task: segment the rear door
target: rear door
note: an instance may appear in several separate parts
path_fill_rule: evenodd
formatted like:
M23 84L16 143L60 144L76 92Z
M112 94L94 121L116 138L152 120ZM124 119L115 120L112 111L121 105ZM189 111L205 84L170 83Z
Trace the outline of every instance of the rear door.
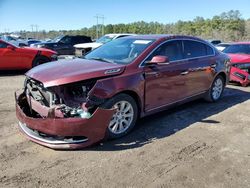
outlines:
M184 52L184 57L187 61L188 65L188 68L186 72L186 88L187 86L186 94L189 96L195 95L203 92L209 89L211 83L213 79L213 69L216 64L215 57L215 53L213 49L208 45L202 42L197 41L193 40L183 40Z

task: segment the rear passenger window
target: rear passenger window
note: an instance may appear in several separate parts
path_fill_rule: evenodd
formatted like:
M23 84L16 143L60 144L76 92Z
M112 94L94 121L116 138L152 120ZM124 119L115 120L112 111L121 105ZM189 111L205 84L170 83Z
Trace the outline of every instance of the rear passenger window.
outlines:
M188 40L184 40L184 54L185 58L194 58L208 55L212 55L213 54L213 50L208 46L200 42Z

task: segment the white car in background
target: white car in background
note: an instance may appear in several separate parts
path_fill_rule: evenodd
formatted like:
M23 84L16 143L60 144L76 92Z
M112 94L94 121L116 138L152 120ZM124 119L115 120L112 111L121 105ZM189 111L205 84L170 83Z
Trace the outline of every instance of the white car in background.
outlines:
M78 44L74 45L75 49L75 55L79 57L83 56L84 55L88 52L94 49L99 47L104 44L118 38L129 36L133 36L137 34L123 33L118 33L116 34L107 34L98 39L94 42L90 43L86 43Z

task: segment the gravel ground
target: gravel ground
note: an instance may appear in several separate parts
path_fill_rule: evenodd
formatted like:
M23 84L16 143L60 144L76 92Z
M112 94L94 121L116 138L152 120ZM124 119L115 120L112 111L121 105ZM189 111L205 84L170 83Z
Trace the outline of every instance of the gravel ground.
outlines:
M1 75L0 82L0 187L121 187L170 187L179 188L183 187L198 188L206 187L213 188L222 187L229 188L250 187L250 117L249 113L250 103L250 87L228 86L222 100L215 104L207 103L202 100L195 101L161 113L147 117L138 121L137 126L133 132L124 138L112 141L108 141L86 149L75 151L57 151L43 147L28 140L19 132L15 115L14 96L14 91L22 86L24 78L22 73L16 74L12 73Z

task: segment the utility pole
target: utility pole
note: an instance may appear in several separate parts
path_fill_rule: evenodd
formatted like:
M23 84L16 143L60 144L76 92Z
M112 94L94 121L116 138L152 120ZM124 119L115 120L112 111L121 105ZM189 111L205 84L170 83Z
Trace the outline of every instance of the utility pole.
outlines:
M98 31L99 33L98 29L99 25L98 27L98 22L99 16L97 14L95 17L97 21L96 28L96 39L100 38L98 36Z
M34 37L34 24L29 25L31 26L31 29L33 37Z
M38 25L34 25L34 26L36 29L36 38L38 38L38 28L39 26Z
M96 38L99 38L99 29L100 31L99 24L99 19L103 20L102 21L101 24L102 22L102 35L104 35L104 19L105 19L104 15L98 15L98 13L95 17L97 21L96 30Z

